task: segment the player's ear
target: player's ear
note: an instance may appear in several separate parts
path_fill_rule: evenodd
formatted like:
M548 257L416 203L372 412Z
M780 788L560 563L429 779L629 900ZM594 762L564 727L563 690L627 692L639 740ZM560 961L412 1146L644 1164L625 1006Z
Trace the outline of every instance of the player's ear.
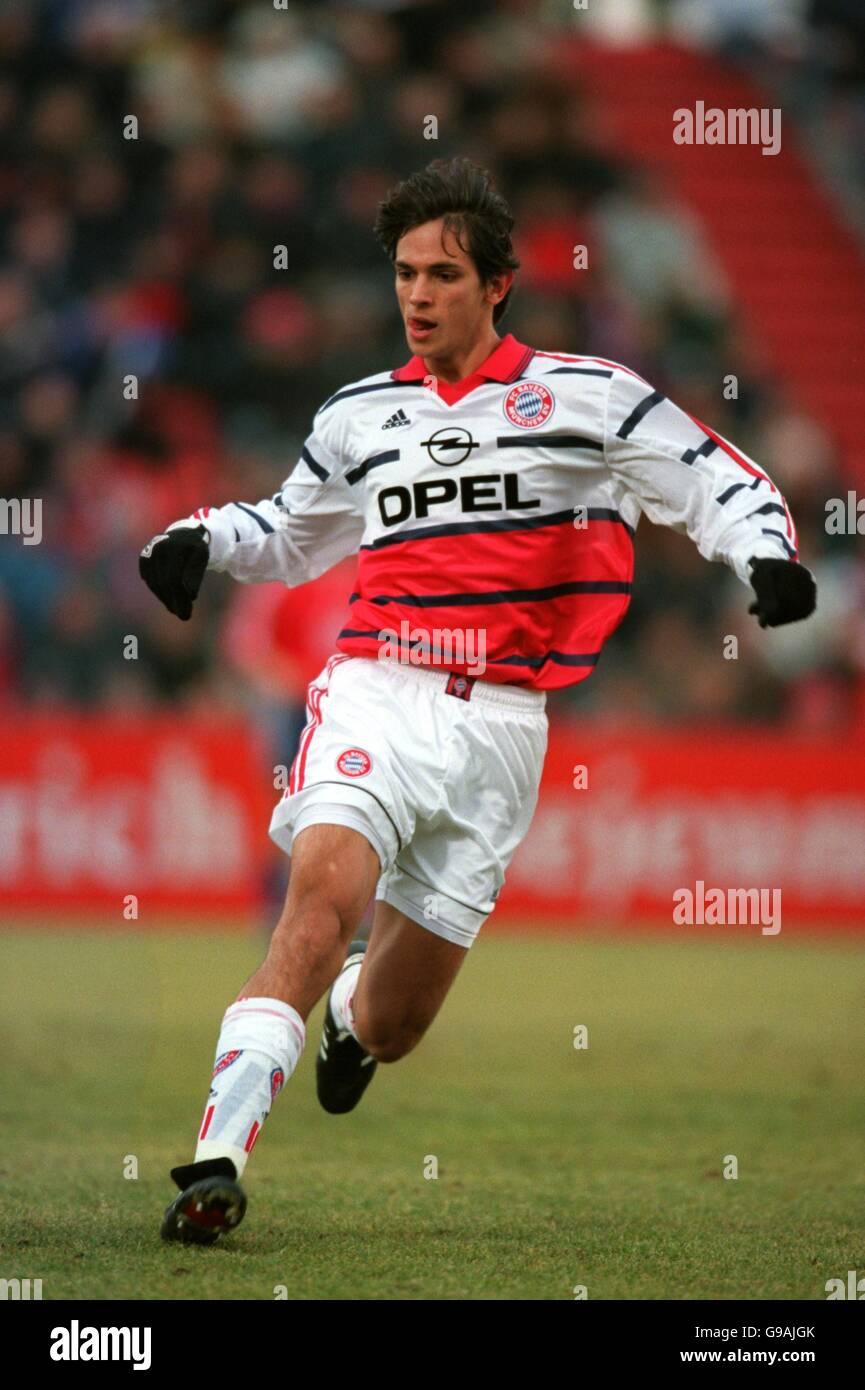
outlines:
M489 277L484 287L486 300L495 307L506 295L514 282L514 272L508 269L497 273Z

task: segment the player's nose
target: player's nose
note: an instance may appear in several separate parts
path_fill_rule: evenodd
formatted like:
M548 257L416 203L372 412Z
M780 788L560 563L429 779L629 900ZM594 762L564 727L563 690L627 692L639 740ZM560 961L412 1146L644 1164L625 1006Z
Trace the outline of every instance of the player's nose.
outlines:
M422 277L418 277L415 281L408 302L411 308L430 305L431 300L430 288L423 282Z

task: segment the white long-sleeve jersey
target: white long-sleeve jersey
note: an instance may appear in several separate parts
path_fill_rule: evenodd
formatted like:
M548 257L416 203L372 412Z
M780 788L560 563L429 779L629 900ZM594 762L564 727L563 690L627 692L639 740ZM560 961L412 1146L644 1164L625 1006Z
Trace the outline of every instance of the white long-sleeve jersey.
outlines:
M343 387L321 406L292 473L271 499L201 509L174 525L205 524L210 534L210 566L245 582L278 581L292 587L314 579L348 555L359 555L355 589L337 647L353 655L375 655L383 641L410 646L413 661L465 671L441 633L483 633L487 679L547 690L576 682L591 674L606 639L624 617L632 589L634 536L640 515L688 534L706 559L725 562L747 584L751 556L797 559L796 533L786 502L764 470L720 435L678 407L632 370L604 359L533 350L507 335L472 377L451 386L430 376L421 357Z

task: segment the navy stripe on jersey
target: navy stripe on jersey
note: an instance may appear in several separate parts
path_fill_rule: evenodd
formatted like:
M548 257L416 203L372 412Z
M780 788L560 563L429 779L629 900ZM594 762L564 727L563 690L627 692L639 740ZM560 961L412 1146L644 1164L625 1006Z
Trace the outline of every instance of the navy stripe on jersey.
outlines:
M768 502L759 507L752 512L748 514L749 516L760 515L766 515L772 513L776 513L786 518L787 513L784 507L778 503Z
M359 550L373 550L407 541L430 539L462 534L488 533L521 531L565 524L574 524L574 510L569 510L537 517L479 522L455 523L426 528L412 528L381 537L363 546ZM633 539L636 530L614 509L589 507L585 509L587 520L607 521L621 524Z
M264 533L269 534L274 534L274 527L249 506L243 503L236 502L232 504L237 507L255 520L259 525Z
M364 600L381 606L393 603L409 606L424 607L469 606L521 602L533 602L551 600L573 594L629 594L632 590L632 583L625 581L572 581L540 588L480 592L436 594L432 595L377 595ZM353 603L365 596L355 593L350 596L349 602Z
M377 454L372 456L353 469L347 472L345 476L348 483L353 484L365 477L368 472L381 465L398 460L400 456L400 450L396 449Z
M624 439L629 437L638 424L642 421L647 414L666 398L660 391L654 390L642 399L625 420L616 432L617 437Z
M702 445L696 449L687 449L681 457L683 462L690 465L697 459L701 457L707 457L718 448L717 442L707 436Z
M594 666L598 661L600 652L584 653L564 653L553 650L544 655L536 657L518 654L498 659L487 659L487 665L508 666L525 666L533 669L542 667L546 661L569 666ZM386 639L390 645L395 641L398 646L405 646L410 651L419 651L437 658L452 658L452 654L447 654L430 647L422 638L415 642L403 643L399 636L388 632ZM374 638L378 635L370 630L342 629L338 635L337 640L356 638Z
M774 529L763 527L761 529L763 534L775 537L781 542L791 560L796 558L797 552L789 543L786 537L780 532Z
M549 432L528 437L524 434L497 436L497 446L501 448L512 447L584 448L602 451L604 446L602 441L597 441L580 435L559 435Z
M552 649L545 656L535 657L516 655L505 658L488 660L488 664L497 665L519 665L534 668L540 668L547 660L556 664L570 666L593 666L597 664L601 652L577 654L573 653L563 653Z
M558 367L544 374L544 375L563 374L578 374L606 378L613 378L613 371L608 369L569 367Z
M746 484L742 482L738 482L732 485L721 494L716 500L720 505L724 505L728 501L739 491L745 488L750 490L754 490L762 483L767 480L762 477L758 477L750 484Z
M304 446L301 452L301 458L319 480L323 482L329 479L330 473L321 465L315 460L306 446Z
M410 386L423 385L419 381L407 381L388 379L387 381L369 384L348 388L337 392L324 402L316 413L316 417L322 413L339 400L357 395L388 389L398 389Z

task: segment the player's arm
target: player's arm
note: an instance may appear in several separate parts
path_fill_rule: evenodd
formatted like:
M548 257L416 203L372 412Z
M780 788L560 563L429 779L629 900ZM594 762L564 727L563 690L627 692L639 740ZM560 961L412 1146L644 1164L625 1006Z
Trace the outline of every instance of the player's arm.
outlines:
M705 559L725 562L757 595L748 611L756 614L761 626L777 626L808 617L816 607L816 587L811 572L799 563L795 528L785 499L763 468L717 433L693 418L639 378L618 369L613 375L607 400L604 436L606 461L614 476L638 499L642 511L653 521L689 535Z
M219 508L202 508L189 517L171 524L143 548L139 562L141 576L160 600L181 619L189 619L206 569L225 571L241 582L279 581L291 588L312 580L358 549L365 524L341 465L342 451L336 422L324 416L307 439L292 473L274 496L255 503L233 502Z

